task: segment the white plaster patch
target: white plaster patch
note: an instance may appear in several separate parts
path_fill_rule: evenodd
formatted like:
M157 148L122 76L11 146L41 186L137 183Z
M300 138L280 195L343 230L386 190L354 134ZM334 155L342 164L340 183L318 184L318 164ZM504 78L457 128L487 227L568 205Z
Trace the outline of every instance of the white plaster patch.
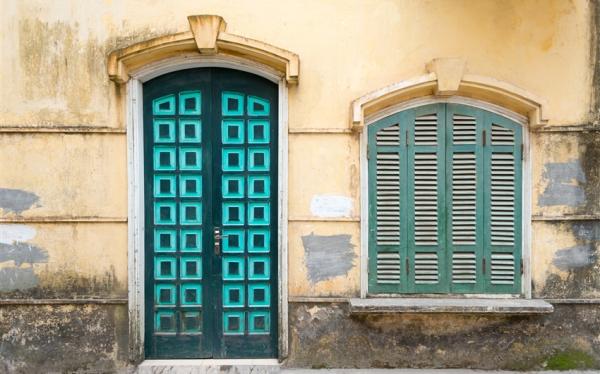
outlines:
M310 208L312 215L319 217L328 218L347 217L351 217L352 213L352 199L344 196L330 195L316 195L312 198Z
M7 244L12 244L16 242L24 242L31 239L35 237L36 231L33 227L25 225L17 224L0 224L0 243Z

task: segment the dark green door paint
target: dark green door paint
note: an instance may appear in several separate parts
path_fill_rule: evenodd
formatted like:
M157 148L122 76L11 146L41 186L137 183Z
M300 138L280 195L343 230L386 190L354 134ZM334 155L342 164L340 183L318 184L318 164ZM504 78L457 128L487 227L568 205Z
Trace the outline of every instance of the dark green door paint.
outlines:
M277 172L277 85L257 76L234 70L218 68L200 68L180 71L156 78L144 84L145 210L145 270L145 348L146 356L152 358L265 358L277 356Z
M368 130L369 194L369 293L521 293L521 159L522 129L518 124L505 118L486 111L458 104L434 104L404 111L382 119L371 125Z

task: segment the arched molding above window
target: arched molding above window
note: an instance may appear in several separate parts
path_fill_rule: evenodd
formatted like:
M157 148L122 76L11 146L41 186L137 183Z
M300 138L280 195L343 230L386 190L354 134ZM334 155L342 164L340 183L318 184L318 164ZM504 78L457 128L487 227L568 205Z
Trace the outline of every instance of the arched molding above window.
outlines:
M464 74L465 61L461 59L435 59L427 65L429 73L421 76L398 82L369 93L353 101L351 107L351 128L356 131L360 131L365 125L365 118L407 101L419 98L435 96L440 97L462 97L484 101L505 108L529 119L529 127L534 128L546 124L545 109L546 105L542 99L529 92L510 83L501 81L493 78L471 74Z
M226 23L222 17L214 15L196 15L188 17L190 31L167 35L145 41L111 52L108 57L108 74L111 80L119 84L126 83L130 78L131 74L147 65L178 56L191 54L199 56L230 57L251 61L268 67L280 73L286 80L288 84L294 84L298 82L299 72L299 58L297 54L259 41L232 34L226 32Z

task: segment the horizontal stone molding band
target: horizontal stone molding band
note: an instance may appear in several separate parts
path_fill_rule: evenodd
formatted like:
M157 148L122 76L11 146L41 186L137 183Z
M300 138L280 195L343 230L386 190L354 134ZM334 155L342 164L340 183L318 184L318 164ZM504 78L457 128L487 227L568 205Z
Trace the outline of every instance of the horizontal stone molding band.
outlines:
M128 298L92 298L78 299L72 298L74 299L0 299L0 306L5 305L63 305L86 304L96 304L117 305L128 304Z

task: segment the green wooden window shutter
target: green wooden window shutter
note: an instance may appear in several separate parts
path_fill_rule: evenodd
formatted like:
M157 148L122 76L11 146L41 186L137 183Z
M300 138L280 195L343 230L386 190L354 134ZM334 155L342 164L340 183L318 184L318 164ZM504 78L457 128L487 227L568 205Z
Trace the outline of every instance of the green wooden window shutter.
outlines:
M369 147L368 151L369 165L369 185L373 187L369 189L370 208L369 213L369 275L369 288L372 292L383 293L394 293L401 292L407 283L406 274L401 267L406 258L406 220L402 218L406 217L406 185L401 182L407 179L406 160L406 111L383 119L369 129L368 137Z
M369 191L369 293L520 293L521 221L521 127L512 121L485 111L457 104L435 104L404 111L385 118L370 126L368 133Z
M407 212L408 230L408 263L407 268L409 281L407 292L426 293L447 291L447 280L445 242L446 236L444 210L445 212L444 173L444 104L419 107L409 112L408 119L408 165L407 192L408 208Z
M500 116L490 113L486 113L485 121L486 141L484 161L485 176L484 233L484 254L486 262L485 281L485 292L502 293L519 293L521 288L521 259L522 219L521 215L522 183L521 179L522 171L522 130L519 125Z
M458 105L448 104L446 114L446 177L448 248L448 254L451 276L451 293L474 293L483 292L483 205L484 185L482 176L483 162L483 112L474 108Z

